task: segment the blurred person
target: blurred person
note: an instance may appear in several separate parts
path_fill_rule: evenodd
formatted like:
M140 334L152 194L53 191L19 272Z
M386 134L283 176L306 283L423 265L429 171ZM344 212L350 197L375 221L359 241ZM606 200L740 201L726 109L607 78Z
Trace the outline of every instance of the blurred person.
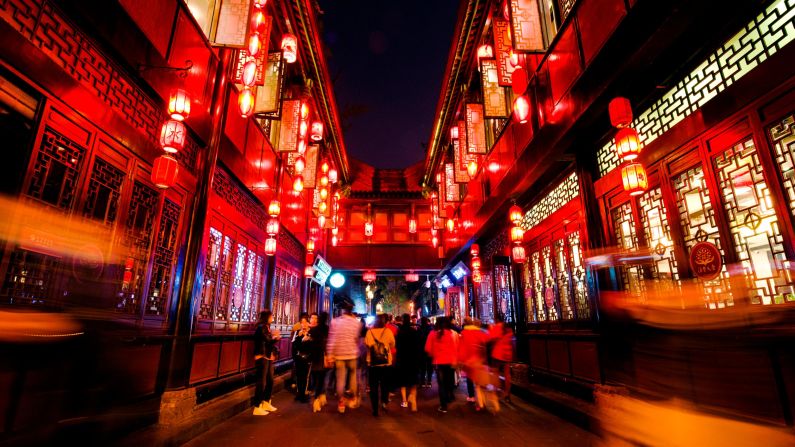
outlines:
M314 314L310 320L317 320L313 326L310 322L309 336L310 340L309 344L311 355L311 372L313 393L314 397L313 404L313 412L319 412L326 402L326 386L325 379L331 365L328 361L326 354L326 346L329 332L328 321L329 316L327 312L322 312L320 315Z
M341 315L333 319L330 327L327 345L327 354L335 361L336 377L336 388L338 399L338 411L344 414L346 406L346 384L348 393L353 395L353 406L358 406L357 380L356 376L357 370L357 360L359 353L359 348L361 325L357 318L352 314L353 306L349 301L345 301L340 305Z
M396 340L395 378L400 389L402 401L400 406L405 408L410 405L412 411L417 412L416 394L422 361L421 350L421 336L417 329L411 325L409 314L403 314L402 321Z
M296 333L301 330L302 322L309 319L309 314L306 312L300 312L298 321L292 325L290 335L290 341L294 340ZM291 389L297 389L297 376L296 365L295 360L291 366L289 379L287 379L287 383L289 383Z
M436 369L440 405L438 412L447 413L448 404L453 401L454 383L454 369L457 363L458 339L458 334L452 330L450 319L446 317L438 317L435 330L429 334L425 344L425 350L431 357Z
M465 317L464 326L460 335L458 355L459 361L466 375L467 389L468 394L467 401L476 403L476 411L485 407L484 387L488 386L488 372L486 363L487 357L487 346L489 339L489 335L483 330L477 322L469 317Z
M431 387L433 372L433 366L432 359L428 353L423 349L421 349L421 355L422 359L421 368L421 377L420 377L423 388L427 388ZM421 347L424 348L426 342L429 334L431 333L433 328L428 317L422 317L420 321L419 332Z
M379 394L382 409L386 411L389 388L387 381L390 368L393 362L392 352L395 345L395 338L390 329L386 327L387 321L387 317L384 313L377 316L374 326L367 333L365 337L365 343L368 349L367 356L368 372L370 391L369 390L372 412L373 416L379 416Z
M254 354L257 380L255 394L255 401L258 405L253 409L253 414L259 416L263 416L278 410L271 403L274 378L274 364L277 358L277 350L276 346L280 337L280 333L277 329L271 330L270 326L273 322L273 316L271 310L265 310L260 313L260 319L254 333Z
M310 370L311 352L311 339L309 334L310 328L310 323L308 317L300 319L301 328L294 334L292 341L292 351L295 368L296 378L296 400L303 403L307 403L308 399L307 394Z
M502 315L495 316L495 323L489 328L489 336L492 347L490 355L491 359L491 363L498 375L502 374L504 378L504 383L502 387L502 399L507 402L510 402L511 390L511 363L514 359L514 336L513 331L510 326L505 323Z

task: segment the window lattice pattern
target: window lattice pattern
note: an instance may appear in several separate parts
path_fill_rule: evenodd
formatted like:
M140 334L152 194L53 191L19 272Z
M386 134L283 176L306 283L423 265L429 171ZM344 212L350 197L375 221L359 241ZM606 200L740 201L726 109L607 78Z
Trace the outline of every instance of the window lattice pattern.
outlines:
M511 323L515 321L515 314L512 297L510 271L510 266L502 265L495 265L494 268L495 294L497 301L499 311L505 322Z
M791 213L795 216L795 114L791 114L769 129L769 133L774 145L774 154L779 171L783 190Z
M714 160L717 176L732 237L732 241L747 281L752 304L778 304L795 301L795 281L784 251L783 239L776 214L772 204L771 194L763 175L762 168L753 141L750 139L725 151Z
M223 235L220 231L212 227L209 230L207 254L204 271L204 279L201 300L199 307L199 319L211 319L213 312L213 305L215 300L217 284L218 274L221 262L221 251Z
M590 308L586 278L586 274L579 232L573 232L567 236L568 242L570 273L572 281L572 295L575 302L577 313L577 317L580 319L590 318Z
M53 279L62 266L59 258L21 249L17 249L11 254L2 291L2 304L39 304L47 302L53 304L57 299L57 295L53 294L51 289L56 288Z
M125 172L119 169L97 156L94 163L88 188L87 200L84 206L84 216L95 219L100 222L106 225L110 225L114 223L116 219L118 210L118 204L121 193L121 188L125 178Z
M172 268L176 264L178 228L182 207L166 198L160 219L155 248L152 271L148 291L148 298L145 313L149 315L164 315L166 306L172 290Z
M494 304L492 284L492 275L485 272L482 276L482 280L479 286L478 296L480 308L480 318L483 323L490 324L494 322Z
M532 285L533 289L536 317L539 322L547 320L547 311L544 300L544 285L542 271L543 267L540 254L537 250L531 255L530 259L531 261L529 265L532 265Z
M524 216L521 225L526 231L537 225L556 211L578 196L579 190L578 178L576 173L572 173L556 187L528 210Z
M695 111L795 39L795 0L777 0L720 47L660 99L636 118L631 125L637 130L642 142L648 144ZM600 148L597 155L601 175L605 175L620 164L614 153L612 141Z
M26 195L65 210L71 209L75 195L78 190L77 183L83 160L86 150L78 144L54 131L47 128L44 133L32 174L30 183Z
M553 321L557 321L559 318L559 314L555 299L557 294L555 288L554 260L552 257L552 251L551 246L546 246L542 249L543 277L543 297L548 316L548 320Z
M153 229L157 212L159 196L157 191L141 183L136 181L133 186L126 223L123 245L129 250L125 261L123 277L117 303L117 310L129 314L140 313L141 301L144 291L146 271L149 258Z
M645 242L654 254L654 259L651 265L651 275L654 279L679 281L680 278L665 208L663 202L661 187L651 189L642 195L638 201L639 212L645 235Z
M638 239L635 227L635 223L630 202L627 202L612 210L611 214L617 243L622 250L634 250L638 248ZM620 267L622 273L621 277L624 289L630 291L631 293L640 295L643 290L643 272L641 267L636 265L624 265Z
M554 242L555 268L556 272L558 291L559 305L562 319L567 320L574 319L574 313L570 298L570 293L568 267L566 248L566 240L559 239Z
M299 313L300 303L299 289L300 285L298 273L295 270L284 265L278 265L275 269L273 300L272 310L274 317L274 323L281 324L292 324L297 322Z

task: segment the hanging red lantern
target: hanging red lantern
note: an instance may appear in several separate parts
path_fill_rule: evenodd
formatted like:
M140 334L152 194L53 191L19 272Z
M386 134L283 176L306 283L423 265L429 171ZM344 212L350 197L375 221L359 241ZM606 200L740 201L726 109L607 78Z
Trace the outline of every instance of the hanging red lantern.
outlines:
M471 260L471 266L472 270L479 270L481 267L481 260L479 257L473 256Z
M480 271L473 271L472 274L472 281L477 284L480 284L482 281L482 275Z
M277 250L277 242L275 238L271 237L266 239L265 244L264 250L266 255L269 256L274 256Z
M513 72L511 76L512 88L513 92L517 95L522 95L526 90L529 84L529 78L526 70L522 67L517 67Z
M516 225L511 228L510 234L512 242L517 243L521 243L523 240L524 236L524 232L523 228L517 225Z
M280 224L277 218L271 217L268 221L266 225L266 233L271 236L275 236L279 232L279 228Z
M451 141L454 141L459 139L459 127L457 126L455 126L450 128L450 135Z
M470 252L471 256L476 257L480 256L479 255L479 245L477 244L472 244L470 248Z
M321 229L325 227L326 219L326 217L322 214L318 216L318 228L320 228Z
M303 156L299 155L295 160L294 164L294 168L296 173L300 174L304 171L305 167L305 160Z
M447 231L451 233L454 232L456 226L455 225L455 220L451 217L447 219L446 224Z
M512 49L510 50L509 59L510 66L516 69L517 68L522 68L523 62L523 56Z
M320 199L325 201L328 197L328 189L325 187L323 187L318 191Z
M272 217L278 217L280 213L280 203L278 200L274 199L275 200L271 200L268 206L268 214Z
M324 129L322 121L314 121L311 126L311 134L310 138L314 141L321 141L323 138L323 131Z
M334 235L331 239L332 245L336 247L338 244L338 236Z
M303 178L301 175L297 175L294 177L293 186L293 190L300 193L304 188L304 183Z
M306 137L308 129L308 125L307 121L302 120L299 125L299 137L303 139L304 138Z
M170 95L168 107L168 112L171 118L178 121L183 121L189 116L191 108L190 98L187 92L182 89L177 89Z
M372 271L367 271L363 273L362 277L365 282L372 282L376 280L376 273Z
M417 232L417 219L412 217L408 220L409 233L414 234Z
M305 268L304 273L304 277L307 278L312 278L314 275L314 267L311 265L307 265Z
M495 173L499 172L500 168L500 166L498 162L493 160L489 162L488 168L489 172L494 173Z
M509 212L509 220L516 225L520 225L519 224L523 218L523 213L522 208L515 204L510 207Z
M238 100L239 111L242 118L248 118L251 114L253 110L255 101L254 94L250 88L246 87L240 92Z
M307 100L302 100L300 107L300 117L301 121L308 121L308 120L310 113L310 106Z
M640 195L646 191L648 187L648 179L644 167L638 163L628 163L622 167L621 172L624 190L629 192L630 196Z
M253 2L255 7L259 9L264 9L267 3L267 0L254 0Z
M187 133L184 124L180 121L169 119L161 126L160 141L161 148L168 153L175 153L184 148L186 141Z
M525 262L526 260L526 253L524 247L520 245L519 245L512 247L512 254L513 262L521 264Z
M178 175L179 167L177 160L167 154L155 159L151 176L151 180L154 185L159 188L164 189L174 186Z
M259 34L255 32L250 37L248 45L248 52L249 56L254 57L258 54L261 49L261 40ZM258 28L254 28L255 30Z
M618 156L621 161L628 161L635 160L639 155L641 151L641 146L637 132L632 127L627 127L619 130L615 137L615 145Z
M335 168L331 168L328 173L328 177L330 182L334 184L336 184L338 180L338 172Z
M432 239L432 245L435 249L438 246L439 242L439 240L437 236L433 236Z
M318 205L318 211L322 214L320 215L325 215L327 211L328 207L328 206L326 202L320 202Z
M467 165L467 172L470 178L470 179L474 179L478 172L478 167L479 169L478 163L476 159L471 159Z
M373 236L374 230L374 226L372 222L371 221L367 221L364 225L364 229L365 235L366 237L370 237Z
M621 128L627 127L631 125L633 117L630 101L626 98L621 97L617 97L610 101L608 108L611 123L614 127Z
M324 187L328 186L329 182L329 179L327 175L324 175L320 177L320 185Z
M323 162L321 165L321 172L324 174L328 173L330 166L327 161L323 161Z
M257 33L261 33L266 30L265 27L266 16L263 11L259 10L254 13L252 17L252 21L251 25L252 29Z
M315 243L314 239L311 239L311 238L307 240L306 246L306 250L310 253L311 253L314 251L315 247Z
M513 115L515 120L520 123L526 123L528 120L530 112L530 105L528 100L526 96L520 95L515 98L513 105Z
M478 64L482 58L492 58L493 56L493 49L491 45L485 44L483 45L482 45L478 48L477 52Z
M247 87L253 87L256 80L257 69L256 62L252 59L245 63L243 67L242 78L242 83Z
M283 55L285 62L290 64L295 62L297 59L297 38L293 35L288 33L283 36L281 44L281 48L283 52Z
M299 140L297 147L297 152L301 155L305 154L307 145L305 140L301 139L302 140Z

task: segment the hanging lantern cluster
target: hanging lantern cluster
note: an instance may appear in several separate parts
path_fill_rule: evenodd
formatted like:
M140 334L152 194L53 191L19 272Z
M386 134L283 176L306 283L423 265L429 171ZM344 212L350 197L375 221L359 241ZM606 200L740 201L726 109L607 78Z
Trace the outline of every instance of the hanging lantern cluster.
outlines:
M522 210L518 205L514 204L509 210L509 220L511 221L512 225L510 232L510 238L513 244L512 249L512 258L514 263L524 263L526 260L525 248L521 245L524 239L524 230L520 225L522 218Z
M623 164L621 168L621 174L624 190L628 192L630 196L640 195L648 189L648 178L644 166L634 161L639 157L642 147L638 133L631 126L633 116L630 102L627 98L616 97L609 103L608 108L611 124L619 129L615 137L615 146L618 157Z
M269 28L266 24L266 18L264 10L266 4L266 0L253 0L254 9L250 26L249 40L246 46L246 60L243 64L240 80L242 81L243 87L238 96L238 104L239 112L242 118L248 118L252 114L255 104L255 95L253 89L262 68L258 66L257 61L263 50L263 42L267 42L268 36L262 34L269 33Z
M174 155L184 148L187 140L187 129L183 122L190 115L191 102L189 94L183 89L176 89L170 95L167 107L169 118L162 125L158 142L165 153L154 160L151 176L152 184L161 189L166 189L175 185L179 171L179 164Z
M365 271L362 277L365 282L374 282L376 279L376 273L373 271Z
M472 278L473 282L478 283L482 282L481 264L481 260L479 256L479 244L473 244L470 248Z

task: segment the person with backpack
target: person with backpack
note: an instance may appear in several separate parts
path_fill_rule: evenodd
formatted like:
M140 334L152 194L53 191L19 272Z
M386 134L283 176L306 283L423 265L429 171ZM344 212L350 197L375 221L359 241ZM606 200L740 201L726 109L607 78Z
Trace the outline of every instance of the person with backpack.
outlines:
M454 385L455 380L454 375L454 370L458 361L457 357L458 345L458 334L452 330L451 322L448 317L437 317L436 329L428 337L425 346L425 350L431 357L436 368L440 405L438 411L442 413L447 413L448 404L453 401Z
M389 390L388 379L389 368L392 364L392 350L395 345L395 339L391 330L386 327L387 319L385 314L379 314L373 327L367 331L365 338L365 344L368 349L367 357L370 392L370 397L373 416L379 416L379 395L380 393L381 408L386 410Z

